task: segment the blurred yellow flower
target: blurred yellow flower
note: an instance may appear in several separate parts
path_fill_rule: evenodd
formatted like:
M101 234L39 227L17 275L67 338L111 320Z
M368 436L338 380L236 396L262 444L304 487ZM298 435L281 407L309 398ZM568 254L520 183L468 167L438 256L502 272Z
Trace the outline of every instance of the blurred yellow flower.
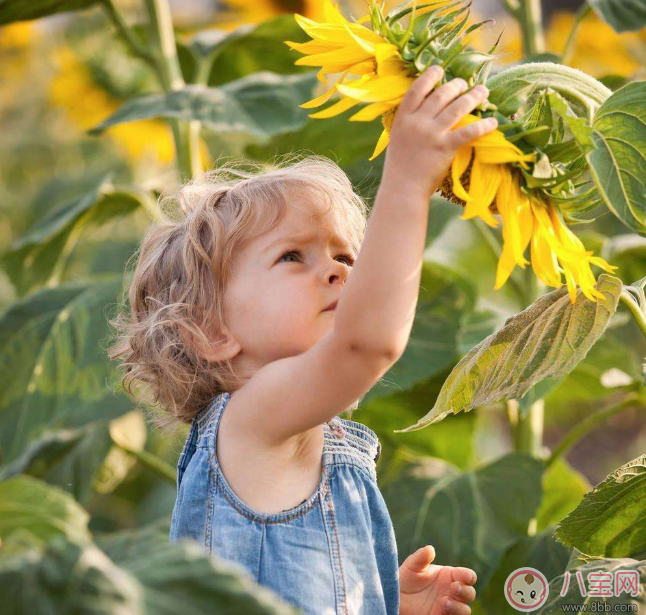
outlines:
M617 34L611 26L602 21L593 11L585 17L581 23L577 36L573 54L568 64L595 77L601 77L612 74L630 77L641 67L637 57L638 53L644 54L646 39L646 31ZM574 13L559 11L553 15L547 33L547 48L556 53L562 52L574 21Z
M50 83L49 94L52 103L65 109L67 113L81 129L86 130L101 122L118 109L121 103L93 81L86 67L80 62L71 49L65 46L59 46L55 51L53 60L57 68L57 73ZM165 164L174 160L175 150L171 130L164 121L154 120L143 120L117 125L110 128L107 133L133 162L148 154L152 154L161 163ZM205 163L209 161L209 154L206 145L201 141L201 150L202 158Z
M8 25L0 27L0 50L15 48L23 48L30 44L37 32L33 27L32 22L26 21L12 23Z
M611 74L630 77L640 70L645 52L646 35L644 31L617 33L592 11L582 20L575 42L573 53L568 65L583 71L592 76L598 78ZM477 40L474 44L479 50L486 50L493 44L501 31L504 31L496 52L499 56L497 60L498 64L504 65L518 62L522 57L521 33L516 21L506 14L495 18L495 26L478 30L476 34ZM549 52L557 54L562 53L575 19L574 13L559 10L552 16L549 26L546 30L546 45Z

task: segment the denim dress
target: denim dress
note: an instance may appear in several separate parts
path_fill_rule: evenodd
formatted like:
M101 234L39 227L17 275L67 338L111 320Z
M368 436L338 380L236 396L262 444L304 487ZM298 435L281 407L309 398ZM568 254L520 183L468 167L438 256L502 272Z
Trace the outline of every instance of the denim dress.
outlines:
M238 563L258 584L271 588L285 600L309 615L397 615L399 608L399 587L397 550L392 522L377 483L375 463L382 449L375 431L360 423L336 417L329 424L325 423L321 478L315 493L295 507L276 513L259 512L246 505L230 487L219 465L216 453L217 432L221 416L230 397L230 393L222 393L213 399L192 421L190 431L177 463L177 495L170 524L170 542L190 538L202 544L207 554Z

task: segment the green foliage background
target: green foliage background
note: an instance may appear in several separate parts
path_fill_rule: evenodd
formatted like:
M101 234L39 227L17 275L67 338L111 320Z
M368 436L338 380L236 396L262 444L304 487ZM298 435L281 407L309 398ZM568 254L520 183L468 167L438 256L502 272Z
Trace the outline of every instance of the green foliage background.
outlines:
M251 13L213 15L210 23L185 23L175 15L179 67L187 88L168 94L143 58L154 45L135 2L118 4L132 27L130 46L117 36L109 2L0 2L0 48L0 597L7 613L67 612L71 603L83 613L98 593L105 597L101 612L164 613L207 612L216 604L226 613L286 613L292 611L269 592L256 591L235 567L204 556L195 544L167 545L168 525L175 496L175 464L187 431L164 435L150 426L143 411L121 392L116 368L106 359L107 320L118 306L125 264L149 223L158 216L155 199L178 182L172 132L184 130L181 118L201 121L200 149L179 156L207 167L229 154L267 163L275 156L304 150L332 157L349 174L358 192L371 202L379 182L381 161L367 162L382 126L347 122L347 115L324 121L309 120L297 104L311 97L316 80L295 61L282 40L306 40L289 15L277 15L262 23L241 25ZM427 250L414 332L405 355L368 395L354 417L377 431L383 446L377 473L396 528L401 558L428 542L436 546L437 563L473 567L479 576L473 613L512 613L501 591L508 572L521 566L535 566L553 580L577 566L638 569L643 590L635 603L645 610L644 476L646 435L642 361L646 355L646 340L627 310L608 292L613 307L567 368L542 379L521 399L477 399L471 411L448 416L423 430L395 433L416 423L433 408L447 378L458 362L527 305L536 281L517 275L501 291L492 291L500 237L476 222L458 220L459 207L434 196L427 234ZM646 276L646 239L607 211L591 223L574 228L587 247L619 267L616 276L628 284ZM605 513L609 520L586 533L575 524L598 504L598 493L624 498L622 505ZM591 6L620 33L632 28L642 9L626 14L610 1L595 0ZM544 432L530 451L519 427L539 401L544 410ZM643 71L630 69L623 74L595 75L614 90L643 78ZM15 21L83 7L91 9L34 22ZM557 612L558 598L552 596L542 613ZM80 560L93 562L88 572L78 572ZM604 479L599 492L587 493Z

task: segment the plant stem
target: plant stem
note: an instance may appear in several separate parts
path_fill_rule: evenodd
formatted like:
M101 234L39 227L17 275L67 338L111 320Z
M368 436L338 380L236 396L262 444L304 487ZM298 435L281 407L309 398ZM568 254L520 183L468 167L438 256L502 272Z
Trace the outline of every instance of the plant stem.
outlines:
M582 438L593 430L601 423L634 403L638 402L640 398L638 394L634 392L627 395L619 402L611 406L588 417L572 429L559 443L549 457L547 463L547 467L553 464L558 458L562 456L575 444Z
M175 486L176 484L176 472L170 465L157 456L145 450L135 450L121 444L113 440L113 444L127 453L132 455L138 459L145 466L156 473L161 477Z
M573 25L563 49L561 56L561 63L568 64L571 59L574 49L577 35L581 24L584 18L590 13L592 9L590 5L585 2L576 13Z
M128 46L134 55L143 59L146 63L150 65L153 70L157 71L157 64L155 58L140 42L130 27L126 23L123 17L114 4L112 0L102 0L103 4L110 18Z
M519 5L517 11L513 14L518 20L523 36L523 53L525 58L541 53L545 52L545 43L542 22L542 9L540 0L519 0Z
M157 50L157 61L162 86L165 92L183 89L185 85L178 58L171 14L168 0L145 0L150 20L149 24L152 37L156 44ZM176 120L170 120L174 135L180 180L190 179L201 172L201 164L199 156L199 130L191 129L191 122Z
M526 413L520 413L519 402L515 399L509 399L507 402L508 416L512 430L512 437L514 445L514 450L526 452L537 458L542 457L543 439L544 399L537 399L530 407Z
M504 4L506 9L511 16L517 17L519 6L518 0L503 0L503 4Z
M636 301L632 297L628 291L624 288L620 295L620 299L629 310L638 326L646 338L646 316Z

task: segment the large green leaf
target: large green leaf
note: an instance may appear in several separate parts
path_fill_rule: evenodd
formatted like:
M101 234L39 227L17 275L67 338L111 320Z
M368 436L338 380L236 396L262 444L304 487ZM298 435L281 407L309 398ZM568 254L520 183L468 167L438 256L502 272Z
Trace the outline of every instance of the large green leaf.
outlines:
M49 428L78 427L100 419L114 419L132 408L126 396L113 393L117 374L103 347L109 331L105 307L120 300L123 283L122 276L110 276L105 281L79 282L41 290L13 304L0 320L0 440L3 463L10 463L19 457L30 443L40 437Z
M22 615L26 613L92 613L98 615L175 615L182 612L197 615L224 613L235 615L297 615L299 611L288 605L267 588L258 585L240 564L208 557L200 546L191 540L169 545L167 533L147 529L102 537L97 543L53 538L43 551L29 550L10 557L0 558L0 583L3 599L3 615Z
M589 301L579 290L575 304L571 304L565 285L543 296L525 310L507 319L503 327L472 349L456 366L447 380L432 410L415 424L400 431L406 432L420 429L441 420L450 413L468 411L477 406L506 399L523 397L535 384L548 377L556 378L571 371L584 357L601 335L616 310L622 286L620 279L602 273L598 279L596 288L605 296L595 302Z
M267 137L299 128L307 122L307 112L298 105L311 98L313 87L317 81L314 73L284 76L265 71L261 71L218 87L209 87L197 85L188 85L183 89L165 93L145 95L128 101L109 117L88 132L93 135L99 134L109 127L131 121L156 118L172 118L186 120L197 120L218 133L246 133L259 137Z
M586 154L594 180L605 202L612 212L630 229L646 235L646 106L643 102L646 98L646 81L628 83L612 94L596 112L593 122L593 139L596 149Z
M555 537L564 544L590 555L609 557L634 557L646 552L646 526L644 519L646 508L646 455L642 455L614 471L592 491L587 494L577 508L564 518L555 532Z
M287 46L284 41L304 42L310 39L298 25L292 15L279 15L257 24L246 24L233 30L225 30L213 28L203 30L194 35L188 43L178 42L178 54L183 71L188 82L194 82L199 63L205 62L206 66L200 70L208 70L207 83L211 86L217 86L259 71L269 71L281 74L301 73L311 71L311 67L296 66L294 61L300 57L298 53Z
M477 571L479 588L485 585L503 553L520 538L526 535L529 522L540 504L543 463L525 453L512 453L476 470L463 473L440 459L419 457L410 461L394 479L389 481L382 489L395 529L400 560L426 544L433 544L437 553L436 563L445 565L468 566Z
M567 567L570 553L568 549L553 539L552 534L552 527L536 535L522 537L508 549L502 558L490 581L481 593L481 599L489 615L514 615L518 613L507 601L505 597L505 586L508 576L514 571L520 568L529 567L535 568L544 574L548 580L553 578L563 573Z
M457 361L459 353L459 338L465 315L473 310L475 302L475 292L469 281L447 268L437 264L423 262L419 296L411 335L405 351L397 362L364 397L365 403L374 398L392 394L397 390L404 390L452 366Z
M0 536L2 540L2 549L0 553L5 554L11 551L21 552L26 545L39 546L54 536L61 535L71 539L90 540L90 534L87 527L90 515L67 493L61 489L29 476L17 476L0 483Z
M106 175L93 188L82 195L52 210L48 214L37 220L24 236L17 240L2 257L1 264L14 284L19 295L23 295L36 286L46 283L53 271L68 259L73 248L81 235L118 217L127 215L139 208L144 200L154 203L151 196L142 190L126 187L115 187Z
M587 0L599 16L614 28L618 32L641 30L646 24L646 2L643 0Z
M540 610L534 612L538 615L554 615L564 613L568 607L570 612L609 612L642 613L646 612L646 560L641 562L630 558L620 559L591 559L587 562L567 569L561 576L549 580L549 595L547 601ZM625 591L621 592L619 596L597 597L589 595L590 584L588 580L588 575L598 573L610 574L612 579L612 593L615 594L615 576L617 572L632 574L633 570L637 572L639 581L637 589L638 595L634 597ZM581 577L585 585L586 595L582 595L577 579ZM567 589L563 596L560 595L567 582Z
M0 466L0 481L18 474L24 474L39 478L68 492L80 503L84 503L90 494L95 475L103 463L112 446L112 441L109 434L109 424L105 421L96 421L80 428L72 429L61 429L45 433L41 438L30 444L21 456L11 464Z
M88 8L100 2L97 0L0 0L0 25L17 21L30 20L62 12Z
M590 490L591 486L585 476L575 470L566 460L559 457L546 471L543 477L543 498L537 516L537 530L541 531L554 524L559 522L579 504L586 493Z

